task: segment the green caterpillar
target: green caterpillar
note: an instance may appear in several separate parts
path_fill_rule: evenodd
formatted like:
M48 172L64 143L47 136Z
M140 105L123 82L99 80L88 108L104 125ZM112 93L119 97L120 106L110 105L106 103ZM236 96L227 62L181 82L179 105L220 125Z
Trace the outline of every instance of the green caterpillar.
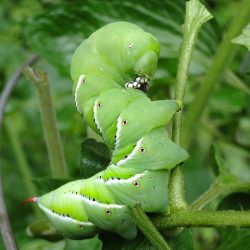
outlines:
M171 119L174 113L179 109L176 100L165 100L151 101L144 92L156 69L160 48L159 44L155 37L133 24L124 22L116 22L105 26L95 32L77 48L73 56L71 68L71 73L74 84L74 96L77 109L84 117L89 126L100 134L112 153L112 160L105 170L88 179L73 181L49 193L35 199L40 207L58 231L62 232L68 238L83 238L92 236L104 230L112 231L128 239L136 237L137 230L129 215L129 208L139 203L146 212L154 212L161 213L166 211L168 201L167 192L169 170L188 158L188 153L169 139L165 126Z

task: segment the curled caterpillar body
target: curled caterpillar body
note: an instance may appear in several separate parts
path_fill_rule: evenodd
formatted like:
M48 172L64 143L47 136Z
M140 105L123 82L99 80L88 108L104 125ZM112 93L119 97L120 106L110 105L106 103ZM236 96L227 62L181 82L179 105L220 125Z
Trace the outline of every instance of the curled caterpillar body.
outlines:
M128 239L135 238L137 230L129 215L129 208L139 203L146 212L165 212L167 207L167 188L170 169L187 159L188 155L186 151L171 141L168 136L165 127L178 109L178 103L174 100L167 100L151 101L144 92L156 69L160 49L159 44L155 37L135 25L124 22L117 22L108 25L96 31L77 48L72 60L71 73L74 84L74 96L77 109L91 127L102 136L112 153L111 163L105 170L88 179L71 182L49 193L37 198L37 203L58 231L62 232L66 237L75 238L89 237L103 230L115 232Z

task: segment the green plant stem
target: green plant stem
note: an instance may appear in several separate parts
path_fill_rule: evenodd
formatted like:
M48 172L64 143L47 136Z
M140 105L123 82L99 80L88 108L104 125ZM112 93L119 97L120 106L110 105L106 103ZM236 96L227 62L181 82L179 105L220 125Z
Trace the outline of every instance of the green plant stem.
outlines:
M160 230L165 230L166 228L183 227L223 227L227 226L242 227L250 227L250 211L230 211L232 210L224 211L207 211L183 210L181 211L177 211L165 216L156 216L151 218L156 227Z
M197 36L202 24L212 18L211 14L197 1L189 1L186 5L186 12L185 21L183 27L183 41L180 48L179 62L177 72L175 98L179 103L180 109L174 117L173 126L173 140L176 144L181 145L181 136L183 108L183 102L185 91L187 79L188 76L191 58ZM169 201L170 209L177 209L186 208L187 206L185 199L184 190L184 180L181 166L177 166L176 168L172 170L169 185Z
M141 207L141 206L138 205L133 208L131 208L130 213L131 218L132 218L135 223L147 238L152 244L155 247L160 250L170 250L170 248L167 243L163 237L158 231L155 226L148 217L145 213Z
M49 85L48 77L45 72L35 71L30 67L25 67L23 71L27 78L33 83L36 88L38 94L40 110L42 119L42 123L48 152L52 174L53 177L58 178L63 178L67 177L67 168L64 156L59 133L56 126L56 119L51 96Z
M239 182L241 181L231 182L223 181L220 179L230 179L231 176L219 176L216 180L216 181L212 183L208 190L199 197L190 205L190 209L197 210L199 210L203 208L212 201L216 199L221 196L226 196L233 193L239 192L250 193L250 182Z
M27 193L26 195L30 197L38 194L37 190L35 186L32 181L33 177L30 167L27 160L22 146L19 139L17 130L15 126L10 118L6 118L4 121L5 128L10 139L13 151L13 155L16 159L17 165L21 174L21 178L23 182L26 189ZM36 215L39 216L40 212L36 204L32 204L32 207Z
M194 129L194 124L196 124L205 108L214 88L214 87L219 80L229 62L231 61L236 50L237 46L230 41L237 36L241 31L245 25L249 22L250 18L250 7L249 0L244 0L239 7L239 10L237 14L233 19L230 26L221 43L218 48L217 52L205 77L203 82L198 90L195 94L195 97L186 115L184 120L183 135L183 145L187 147L190 141L191 136Z

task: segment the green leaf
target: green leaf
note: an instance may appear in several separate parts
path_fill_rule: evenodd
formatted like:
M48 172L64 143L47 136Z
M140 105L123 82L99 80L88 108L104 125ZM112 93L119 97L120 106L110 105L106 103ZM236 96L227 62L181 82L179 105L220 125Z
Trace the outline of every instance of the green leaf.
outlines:
M156 36L161 44L161 59L178 58L179 48L182 38L181 25L183 24L183 20L185 9L185 1L181 0L171 1L173 0L165 0L147 1L142 4L141 0L127 1L112 0L108 1L86 0L83 5L81 1L74 1L74 5L69 1L62 3L49 6L43 14L36 16L27 23L25 31L27 39L32 48L40 54L44 58L57 67L60 72L69 75L70 62L73 52L77 46L93 32L97 29L111 22L120 21L126 21L134 23ZM191 73L199 74L205 71L209 63L211 55L214 54L219 37L220 32L216 32L215 28L213 24L207 24L202 30L198 40L191 64ZM160 63L158 67L166 69L164 63Z
M85 250L83 249L92 250L102 250L102 243L97 236L94 237L90 239L82 240L76 240L66 239L66 245L64 249L65 250Z
M20 250L63 250L65 245L65 243L64 241L56 242L56 243L45 241L47 240L39 240L41 239L35 240L33 239L28 242L23 244L20 246Z
M218 209L223 210L241 210L239 211L245 210L249 210L250 208L250 194L242 193L234 193L224 198L220 203L218 207Z
M119 235L107 232L104 233L100 235L100 237L103 243L103 250L111 250L109 249L116 250L132 250L130 249L137 250L156 250L151 244L139 230L137 236L135 239L129 241L119 236Z
M131 241L127 241L121 249L122 250L132 250L130 249L137 250L156 250L156 248L152 246L150 242L144 237L138 238L138 236L135 240Z
M224 86L219 88L212 97L210 102L211 108L213 112L220 113L224 115L237 113L241 111L246 103L246 101L245 94L240 90L228 86Z
M169 243L172 248L172 249L177 250L193 250L193 244L192 233L190 229L185 228L182 232L177 235L178 236L172 237L170 238Z
M98 142L93 139L87 139L82 143L81 148L81 157L80 162L81 170L81 174L83 178L88 178L101 171L107 167L110 161L110 153L106 145L103 143Z
M249 147L250 145L250 118L248 117L241 117L239 121L239 124L236 133L236 138L237 142L244 146Z
M248 229L240 229L232 228L229 228L225 229L219 229L218 231L221 237L221 243L218 248L215 249L217 250L249 250L250 248L250 230Z
M245 46L250 50L250 22L243 30L241 34L237 37L232 40L233 43Z
M118 235L119 234L115 234L107 231L100 234L100 239L102 240L103 244L103 249L101 250L111 250L109 249L116 250L121 250L124 245L127 241L128 240L126 240Z
M225 163L231 173L242 181L248 181L250 180L250 176L249 165L250 155L249 150L246 150L241 147L238 146L230 143L219 143L220 148L223 154Z

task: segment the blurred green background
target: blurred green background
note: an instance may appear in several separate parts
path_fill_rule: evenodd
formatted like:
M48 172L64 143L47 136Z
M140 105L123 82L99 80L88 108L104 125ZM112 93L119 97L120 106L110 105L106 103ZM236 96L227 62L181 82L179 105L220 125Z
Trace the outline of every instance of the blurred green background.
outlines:
M40 57L35 67L48 73L59 129L70 174L69 179L83 178L83 157L91 158L94 165L103 164L103 158L95 159L96 153L88 142L82 145L83 151L89 155L81 155L81 144L88 136L100 141L99 137L85 125L81 117L77 114L72 94L72 84L69 73L71 56L78 44L98 28L110 22L123 20L135 23L150 32L158 38L162 47L158 69L148 95L153 99L164 99L173 97L179 46L182 38L181 27L184 20L185 0L120 1L116 0L107 1L87 0L83 1L21 0L1 0L0 5L0 92L4 89L5 84L19 66L35 52ZM35 221L37 217L33 206L20 206L21 201L31 195L26 183L33 183L35 190L33 195L40 195L65 181L50 179L51 173L41 123L37 97L34 86L22 76L15 88L5 110L4 125L1 141L0 157L6 202L12 226L20 249L100 249L102 243L96 238L76 244L72 241L61 241L51 242L30 237L26 232L27 225ZM228 67L229 74L225 74L216 88L203 114L200 124L195 130L189 150L191 157L185 164L185 180L187 201L191 202L207 189L216 176L216 165L214 153L214 144L221 154L225 165L239 178L245 181L250 180L250 75L250 55L247 49L239 46L234 60ZM208 22L201 31L192 60L187 92L185 102L187 111L192 102L195 92L200 85L221 40L240 3L238 0L203 1L215 17L212 21ZM194 249L240 249L250 249L250 231L234 229L207 229L193 229L194 241ZM219 202L219 206L224 209L250 209L250 196L246 194L234 194ZM32 179L23 179L22 168L27 166L32 172ZM121 249L153 249L131 244ZM238 81L245 83L245 89L234 83ZM5 248L0 238L0 250ZM106 244L107 250L113 248Z

